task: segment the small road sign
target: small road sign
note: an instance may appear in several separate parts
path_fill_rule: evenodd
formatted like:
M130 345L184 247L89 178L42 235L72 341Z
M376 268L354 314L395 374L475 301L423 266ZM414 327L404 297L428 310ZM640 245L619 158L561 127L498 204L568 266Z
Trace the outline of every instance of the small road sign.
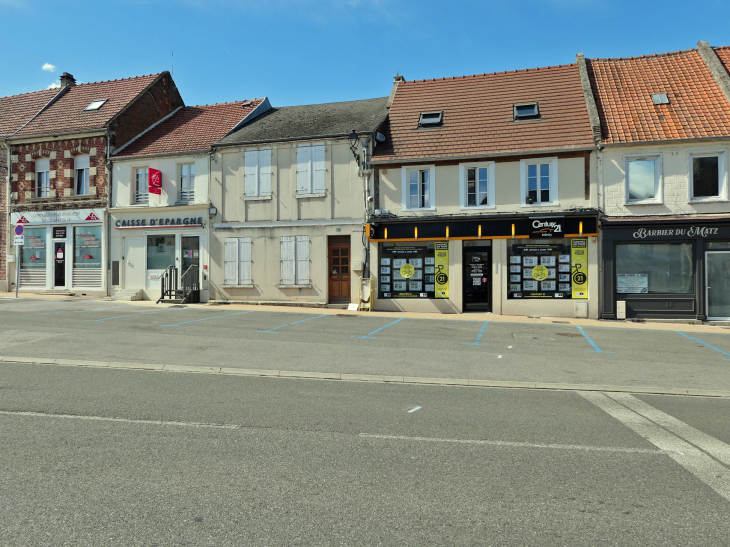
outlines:
M24 244L24 235L17 235L15 236L14 237L14 245L17 246L23 246Z
M17 225L16 226L14 230L16 236L22 236L24 233L24 226L21 224Z

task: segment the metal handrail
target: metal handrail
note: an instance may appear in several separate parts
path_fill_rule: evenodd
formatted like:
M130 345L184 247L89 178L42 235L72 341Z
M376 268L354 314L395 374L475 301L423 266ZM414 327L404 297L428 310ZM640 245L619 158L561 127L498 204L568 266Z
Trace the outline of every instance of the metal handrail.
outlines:
M161 277L161 295L156 303L158 303L166 297L164 296L173 296L178 288L178 284L177 267L171 265L166 268Z
M199 290L199 267L196 265L192 265L182 274L181 283L183 296L182 303L186 303L193 292Z

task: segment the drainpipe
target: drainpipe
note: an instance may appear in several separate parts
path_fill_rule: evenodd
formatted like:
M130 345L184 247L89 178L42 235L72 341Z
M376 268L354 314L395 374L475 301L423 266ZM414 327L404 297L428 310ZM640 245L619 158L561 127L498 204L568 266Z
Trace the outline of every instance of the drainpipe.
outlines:
M5 271L6 269L5 280L5 292L9 292L10 288L10 279L7 266L7 258L10 246L10 199L12 187L11 178L12 165L11 160L11 147L5 140L3 143L7 151L6 184L6 201L5 205L6 209L6 256L5 258L6 262ZM15 268L19 267L17 260L14 264Z
M111 154L110 135L108 127L105 132L106 140L106 158L105 167L107 170L107 210L106 214L107 236L107 261L106 290L107 296L110 297L112 293L111 284L111 234L112 226L110 212L112 201L112 193L113 187L112 183L113 177Z
M360 174L363 179L364 189L364 217L363 230L371 211L370 178L373 172L368 163L370 142L374 136L370 132L363 147L363 167L360 171ZM363 277L369 277L369 254L370 246L368 238L369 234L365 234L365 240L366 240L364 257L363 272Z

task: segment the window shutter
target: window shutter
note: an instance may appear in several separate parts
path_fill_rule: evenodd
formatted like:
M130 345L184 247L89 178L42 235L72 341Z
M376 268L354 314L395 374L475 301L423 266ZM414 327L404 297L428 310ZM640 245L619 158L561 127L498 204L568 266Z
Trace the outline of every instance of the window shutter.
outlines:
M295 285L295 236L281 236L281 284L286 285Z
M308 236L296 236L296 285L309 285L309 240Z
M271 196L272 169L271 166L272 152L271 150L261 150L259 153L260 187L260 196Z
M255 197L259 195L258 190L258 158L259 156L258 151L245 151L244 180L244 193L246 197Z
M308 194L312 192L311 187L311 177L310 173L311 169L311 147L299 147L297 153L297 194Z
M239 238L239 283L242 285L252 285L251 253L251 237L245 237L243 238Z
M238 285L238 243L237 238L225 238L225 253L224 276L224 283L227 285Z
M312 147L313 186L313 193L324 193L325 191L326 180L325 157L325 145Z

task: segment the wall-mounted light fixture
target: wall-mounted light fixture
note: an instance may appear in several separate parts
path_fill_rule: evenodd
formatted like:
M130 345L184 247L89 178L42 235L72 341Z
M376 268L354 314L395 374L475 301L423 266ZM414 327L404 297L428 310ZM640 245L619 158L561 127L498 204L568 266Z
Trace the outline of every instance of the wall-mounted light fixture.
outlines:
M210 206L209 211L209 218L211 218L211 219L217 215L217 208L214 206Z
M360 156L357 151L358 145L360 144L360 140L354 128L348 136L349 147L352 152L358 166L359 168L361 165L361 160Z

